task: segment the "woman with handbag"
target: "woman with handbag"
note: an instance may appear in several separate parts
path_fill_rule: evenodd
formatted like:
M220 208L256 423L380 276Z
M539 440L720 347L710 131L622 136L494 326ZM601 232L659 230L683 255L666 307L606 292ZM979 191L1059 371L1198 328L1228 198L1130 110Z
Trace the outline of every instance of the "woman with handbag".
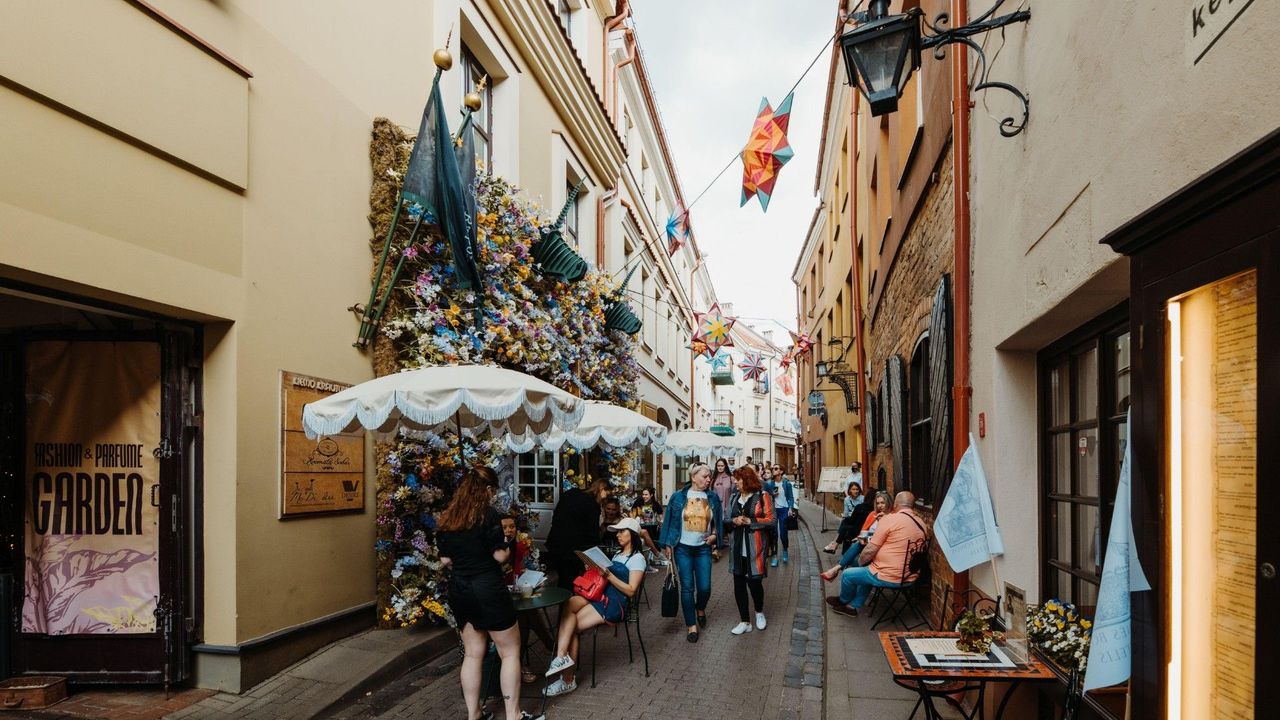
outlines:
M469 720L478 720L481 716L480 691L483 662L491 639L496 646L501 660L500 683L505 702L505 720L541 720L541 716L534 716L520 710L520 638L513 601L506 587L501 566L511 555L511 542L504 536L500 518L490 504L500 485L497 475L488 467L478 466L467 470L449 505L439 517L436 533L437 547L441 562L448 571L448 601L461 635L464 649L460 678Z
M749 465L734 472L737 491L730 500L730 524L733 528L730 543L730 571L733 576L735 597L741 621L731 631L735 636L752 631L748 609L748 591L754 604L756 629L764 630L767 624L763 609L763 580L767 573L765 554L768 534L777 524L772 497L763 490L760 478Z
M545 696L552 697L573 691L577 687L574 669L578 655L580 633L602 624L615 624L624 620L628 604L643 583L646 566L640 535L640 524L637 518L624 518L607 528L615 534L619 551L611 560L611 568L603 572L597 568L590 568L574 582L575 595L568 600L566 610L561 613L557 651L546 672L546 677L562 674L544 690Z
M682 609L687 629L686 640L691 643L699 641L699 627L705 627L707 620L705 610L710 597L712 553L719 545L723 511L717 494L708 492L711 481L711 468L705 464L695 464L690 469L690 483L673 494L666 505L659 543L670 562L674 560L678 571Z

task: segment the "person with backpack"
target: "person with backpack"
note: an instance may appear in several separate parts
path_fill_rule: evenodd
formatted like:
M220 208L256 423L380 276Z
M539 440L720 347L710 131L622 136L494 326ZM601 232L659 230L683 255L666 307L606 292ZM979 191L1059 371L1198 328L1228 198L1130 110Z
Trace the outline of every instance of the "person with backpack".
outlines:
M776 517L776 534L780 541L782 549L781 556L781 561L785 564L789 563L789 528L788 523L789 515L795 507L795 490L790 478L785 474L780 466L775 465L772 472L775 482L775 491L773 495L775 501ZM772 567L778 567L778 559L775 555L771 562Z
M904 491L895 495L893 511L885 515L878 521L876 530L858 557L859 566L846 568L840 575L840 594L826 599L836 613L857 618L858 611L865 603L873 587L895 588L914 582L928 563L927 555L920 551L915 557L907 557L912 550L924 547L927 534L923 523L914 510L915 498L912 493Z

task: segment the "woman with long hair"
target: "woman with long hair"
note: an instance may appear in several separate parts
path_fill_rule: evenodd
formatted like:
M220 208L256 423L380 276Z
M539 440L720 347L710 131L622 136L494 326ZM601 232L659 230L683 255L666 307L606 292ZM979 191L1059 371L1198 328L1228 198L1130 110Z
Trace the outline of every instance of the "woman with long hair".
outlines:
M887 492L877 491L873 505L873 511L866 515L858 535L853 539L844 552L840 561L833 567L820 574L827 583L833 581L845 568L859 566L858 558L861 552L865 547L867 541L875 532L879 519L888 512L892 504L891 499Z
M559 674L559 678L546 687L544 695L552 697L576 690L575 667L579 652L579 636L582 632L605 623L616 624L625 618L627 606L643 582L646 566L642 550L639 521L635 518L622 518L606 529L615 534L615 543L620 549L611 560L611 565L603 574L608 583L602 600L590 601L578 595L571 597L561 615L556 655L552 660L546 673L548 677Z
M868 514L872 513L872 506L867 503L860 483L856 481L848 482L843 503L842 516L836 538L822 548L823 552L834 555L838 546L842 552L847 551L851 542L860 529Z
M730 571L734 579L734 592L741 622L730 631L737 636L752 630L748 605L748 591L754 604L756 629L765 630L766 620L763 610L763 580L767 574L765 551L769 532L776 522L773 500L769 494L763 491L759 476L749 465L735 471L736 491L730 502L730 524L733 528L730 543Z
M487 467L475 466L466 471L448 506L438 518L436 537L439 556L448 573L448 600L463 641L464 657L461 669L461 684L469 720L481 720L481 666L491 639L496 646L501 660L500 683L505 702L505 720L537 720L541 717L522 712L519 706L521 665L520 660L520 639L513 602L505 584L501 565L511 557L511 541L504 536L500 516L490 505L500 484L496 473Z
M689 469L690 483L671 495L665 510L659 543L663 548L668 561L674 560L679 574L682 610L687 629L686 639L693 644L699 640L699 629L707 624L706 607L710 597L712 553L720 542L723 513L718 495L708 492L711 481L711 468L704 464L695 464Z
M728 462L726 458L720 458L715 461L712 476L711 488L719 500L722 509L727 513L730 498L735 489L735 481ZM722 536L727 538L729 532L731 528L727 523L727 518L725 518L726 523L722 529Z
M654 538L658 537L663 511L663 507L653 487L647 486L642 488L634 502L631 515L639 520L641 527L641 535L645 545L653 555L652 559L657 561L659 553Z

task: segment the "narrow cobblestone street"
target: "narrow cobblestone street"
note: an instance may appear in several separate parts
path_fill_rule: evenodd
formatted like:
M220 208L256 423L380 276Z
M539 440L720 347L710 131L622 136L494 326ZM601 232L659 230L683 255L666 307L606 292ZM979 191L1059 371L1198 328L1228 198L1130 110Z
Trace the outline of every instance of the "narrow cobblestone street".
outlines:
M767 629L733 637L729 631L738 619L726 560L713 566L712 597L708 609L709 624L698 644L687 644L681 620L660 617L661 573L650 574L646 586L651 603L641 610L641 627L649 659L650 677L644 677L644 660L636 643L634 664L628 664L625 637L606 629L600 631L597 688L590 688L590 635L584 636L577 690L548 702L547 716L556 720L582 720L611 717L653 720L681 717L702 720L818 720L822 718L823 632L816 552L804 529L791 533L791 563L771 569L765 584ZM345 720L380 718L466 718L458 680L459 655L452 653L408 674L335 715ZM524 708L533 712L540 706L541 677L538 682L523 686ZM534 670L544 669L550 657L536 640L531 663Z

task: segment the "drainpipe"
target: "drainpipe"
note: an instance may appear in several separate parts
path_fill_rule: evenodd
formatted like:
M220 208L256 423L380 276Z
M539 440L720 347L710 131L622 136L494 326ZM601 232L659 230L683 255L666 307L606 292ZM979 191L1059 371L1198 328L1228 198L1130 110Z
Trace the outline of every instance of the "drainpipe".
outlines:
M619 71L624 67L632 63L636 60L636 47L633 31L629 28L625 28L624 44L627 49L627 55L622 60L617 62L614 66L610 85L611 84L613 91L611 94L611 114L616 127L618 114L617 107L617 102L619 93L617 87Z
M616 89L609 80L615 81L616 75L610 77L609 66L609 52L608 48L610 33L622 26L631 13L630 5L628 0L618 0L615 15L606 21L602 38L602 81L605 91L605 97L601 99L608 108L610 101L610 95L616 95ZM616 126L616 117L613 118Z
M970 334L971 274L970 269L969 124L971 103L969 99L967 47L958 42L951 47L952 75L952 163L954 190L954 269L953 338L954 366L953 391L953 467L957 467L968 446L969 438L972 386L970 375ZM954 583L956 611L964 606L964 594L969 588L969 575L966 571L955 574ZM954 26L958 27L968 21L967 0L950 0L950 15Z
M866 390L864 325L861 282L862 274L861 266L862 260L858 252L857 192L858 188L858 110L861 95L856 88L851 88L849 125L850 201L850 230L849 234L852 258L853 290L852 306L855 331L855 345L857 380L855 387L858 393L857 400L861 409L859 426L860 449L859 458L863 474L863 490L865 494L869 486L868 479L870 471L868 439L866 429L865 414L868 408L862 407L865 402Z

